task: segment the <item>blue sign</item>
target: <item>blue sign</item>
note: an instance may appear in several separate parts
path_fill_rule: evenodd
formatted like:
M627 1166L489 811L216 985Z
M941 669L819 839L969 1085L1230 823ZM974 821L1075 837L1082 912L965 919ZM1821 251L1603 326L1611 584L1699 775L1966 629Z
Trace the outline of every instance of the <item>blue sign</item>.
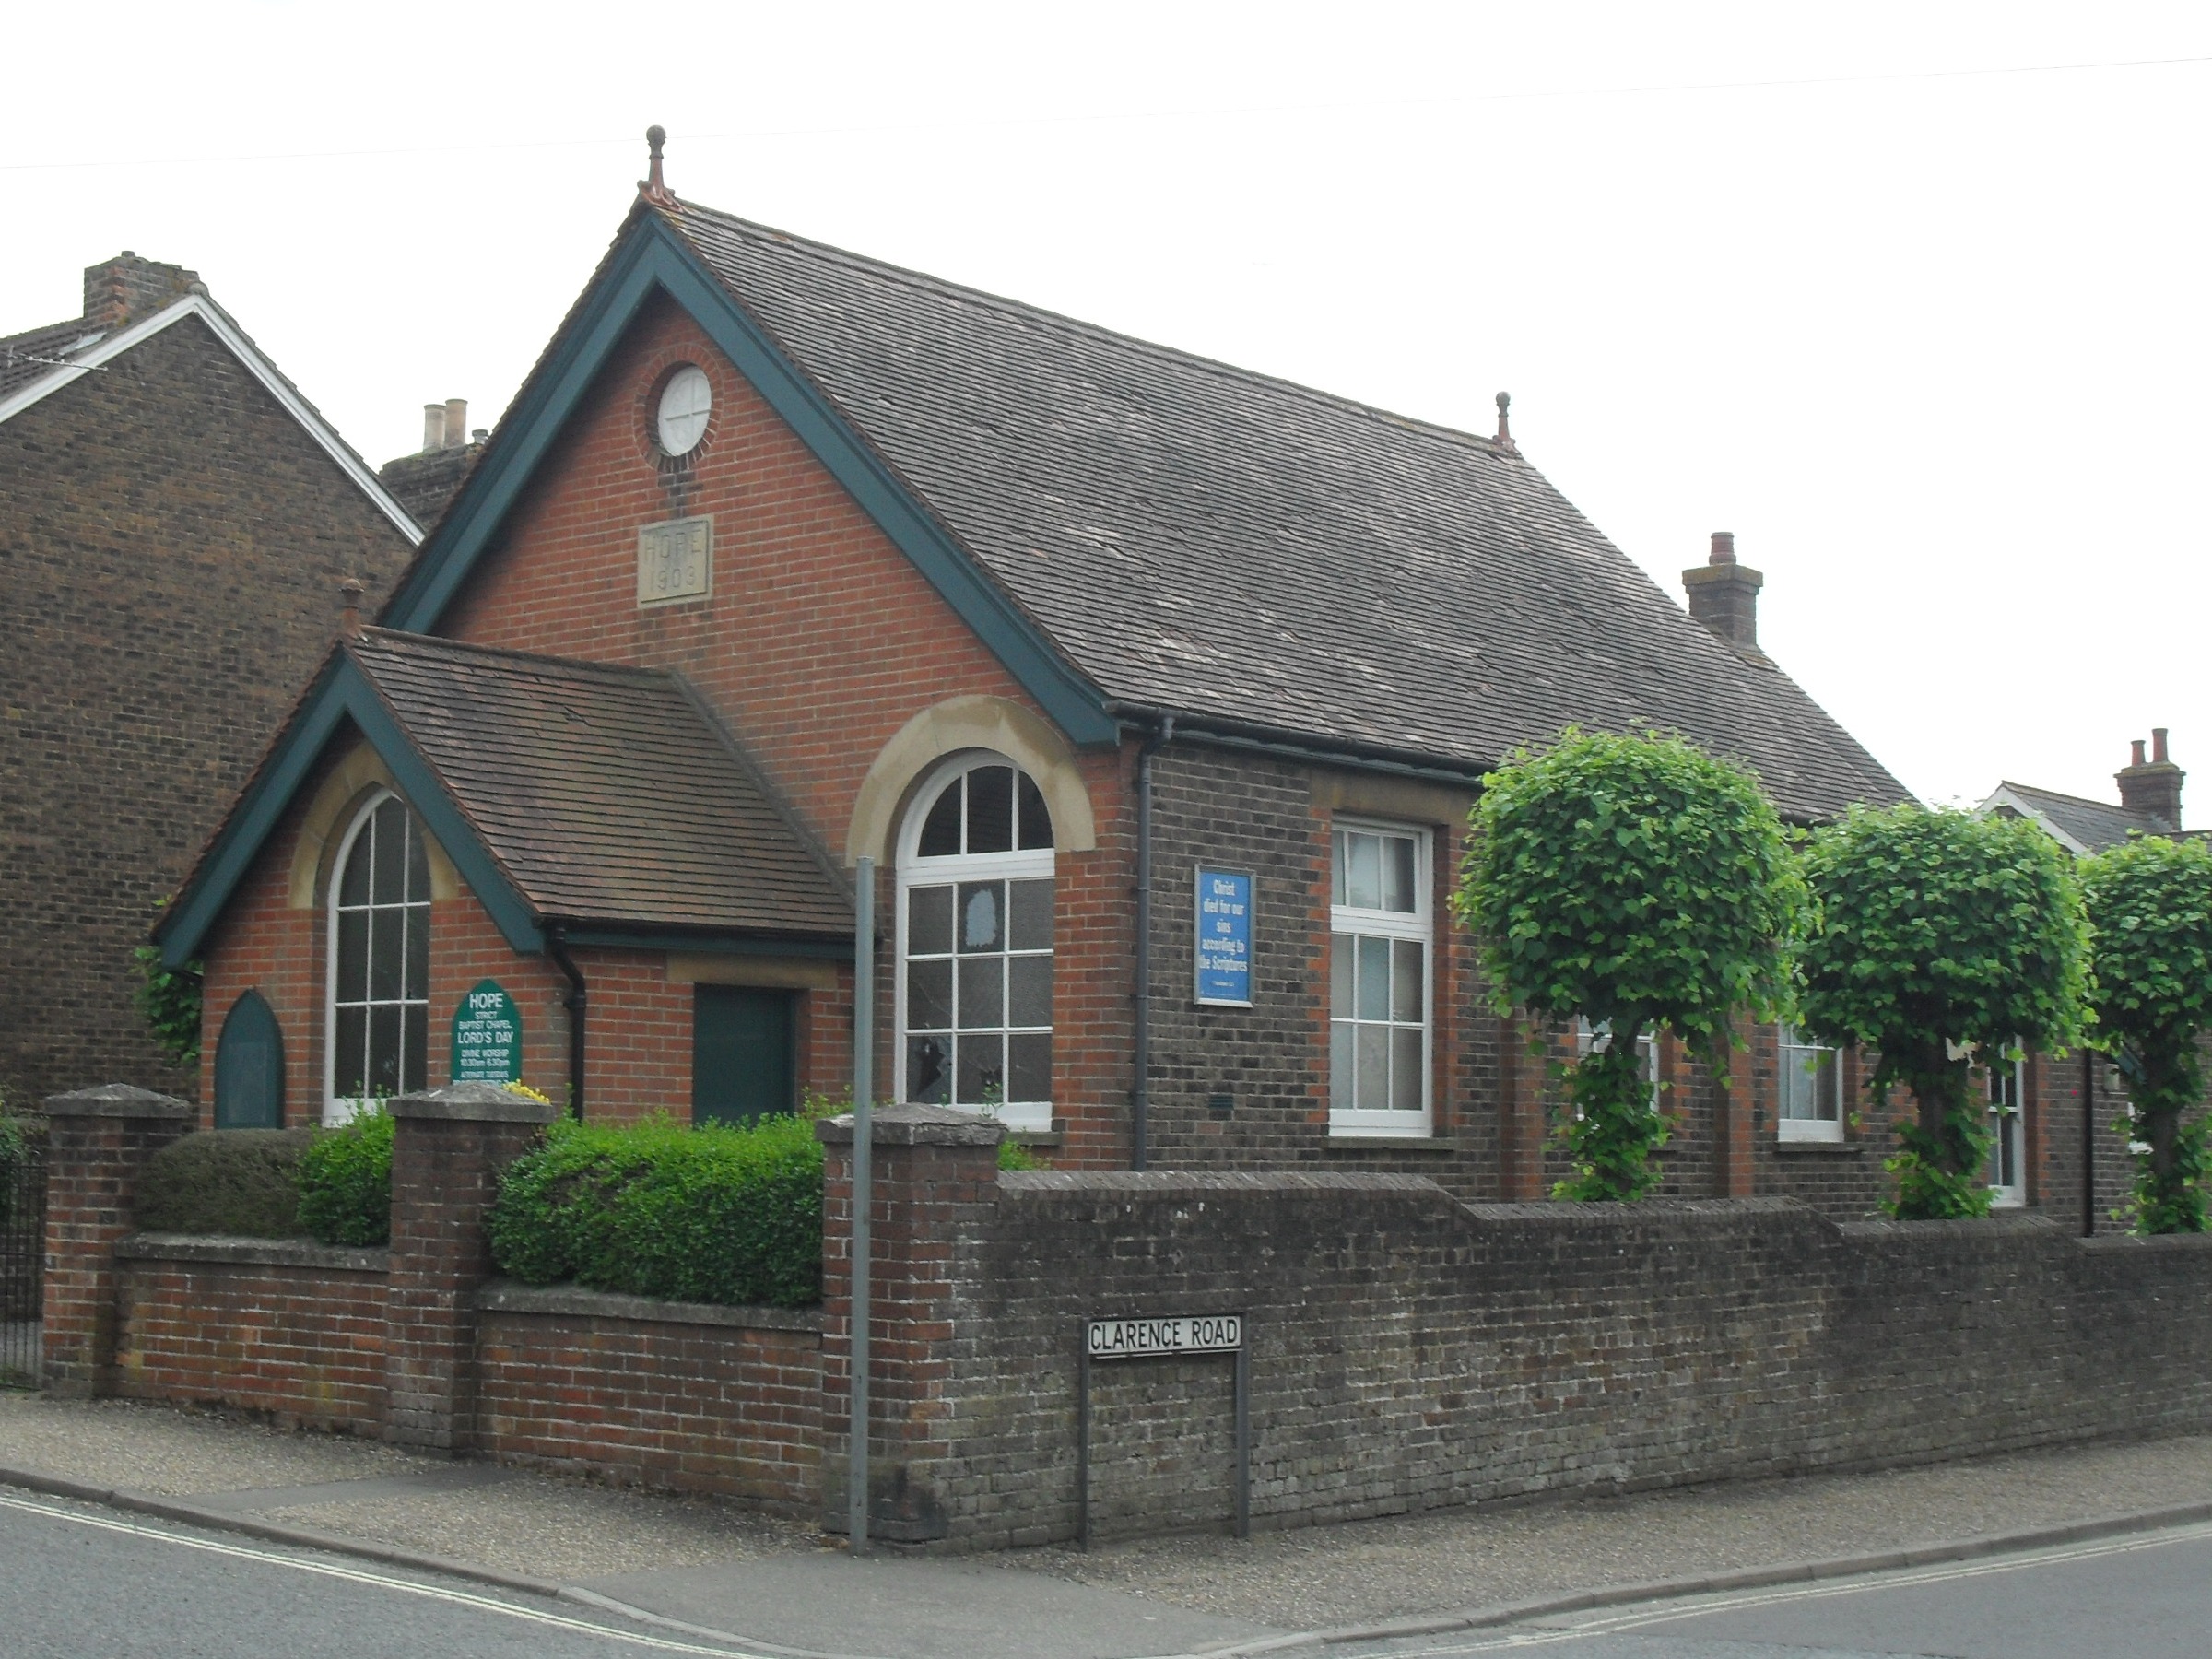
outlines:
M1251 1006L1252 905L1253 877L1250 873L1199 867L1195 871L1195 1000L1199 1005Z

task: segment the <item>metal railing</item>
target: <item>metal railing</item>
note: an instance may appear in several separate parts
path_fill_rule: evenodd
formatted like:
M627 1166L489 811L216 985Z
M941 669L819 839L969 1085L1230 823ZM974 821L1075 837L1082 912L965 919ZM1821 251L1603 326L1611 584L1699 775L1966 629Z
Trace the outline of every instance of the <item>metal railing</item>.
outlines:
M45 1187L45 1137L41 1128L17 1119L0 1119L0 1387L36 1387L41 1365L41 1309Z

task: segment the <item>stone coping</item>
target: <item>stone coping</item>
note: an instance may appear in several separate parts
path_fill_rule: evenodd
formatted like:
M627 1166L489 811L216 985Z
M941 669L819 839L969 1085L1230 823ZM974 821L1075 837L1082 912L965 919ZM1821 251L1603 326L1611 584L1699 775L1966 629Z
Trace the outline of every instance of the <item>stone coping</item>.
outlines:
M875 1108L871 1114L872 1146L926 1145L994 1147L1008 1135L1003 1123L974 1112L931 1106L901 1105ZM816 1122L816 1137L826 1144L849 1145L855 1139L853 1114L849 1113Z
M496 1280L475 1292L474 1304L480 1312L531 1315L583 1317L713 1326L820 1333L825 1320L818 1308L783 1308L704 1304L594 1290L571 1285L534 1287L509 1280Z
M388 1273L391 1254L387 1248L329 1246L306 1239L271 1239L141 1231L120 1240L113 1250L117 1259L181 1261L250 1265L298 1267L331 1271Z
M47 1117L101 1117L159 1120L198 1119L199 1108L178 1099L124 1084L112 1084L48 1097L41 1103Z
M440 1121L548 1124L563 1114L559 1107L488 1084L467 1083L397 1097L386 1102L385 1109L393 1118Z

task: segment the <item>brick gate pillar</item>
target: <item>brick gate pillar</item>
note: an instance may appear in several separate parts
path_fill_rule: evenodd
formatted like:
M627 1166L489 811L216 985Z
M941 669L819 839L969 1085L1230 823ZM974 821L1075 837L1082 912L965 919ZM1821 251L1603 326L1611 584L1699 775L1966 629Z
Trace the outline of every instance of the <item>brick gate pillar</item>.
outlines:
M955 1477L946 1398L955 1337L952 1307L958 1240L988 1225L995 1211L998 1147L1004 1125L975 1113L925 1106L894 1106L874 1112L870 1344L870 1537L917 1543L947 1535L947 1481ZM853 1118L848 1115L816 1124L825 1149L823 1392L823 1506L827 1531L846 1531L852 1333L851 1260Z
M395 1443L447 1452L467 1450L474 1432L476 1314L473 1293L494 1274L485 1223L502 1171L559 1112L555 1108L488 1084L468 1083L397 1098L387 1104L394 1124L386 1372L388 1406L385 1438Z
M44 1385L57 1394L80 1396L112 1392L117 1317L114 1244L135 1228L133 1211L139 1174L151 1156L196 1126L198 1108L171 1097L120 1084L56 1095L42 1103L49 1121L42 1300Z

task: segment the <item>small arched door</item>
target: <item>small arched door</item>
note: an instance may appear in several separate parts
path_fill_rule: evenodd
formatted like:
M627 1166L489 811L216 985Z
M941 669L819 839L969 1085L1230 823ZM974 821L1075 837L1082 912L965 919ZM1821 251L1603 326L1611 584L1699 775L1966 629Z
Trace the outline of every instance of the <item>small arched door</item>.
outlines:
M283 1123L284 1065L280 1028L268 1004L256 990L243 992L226 1017L218 1044L215 1069L215 1121L217 1128L279 1128Z

